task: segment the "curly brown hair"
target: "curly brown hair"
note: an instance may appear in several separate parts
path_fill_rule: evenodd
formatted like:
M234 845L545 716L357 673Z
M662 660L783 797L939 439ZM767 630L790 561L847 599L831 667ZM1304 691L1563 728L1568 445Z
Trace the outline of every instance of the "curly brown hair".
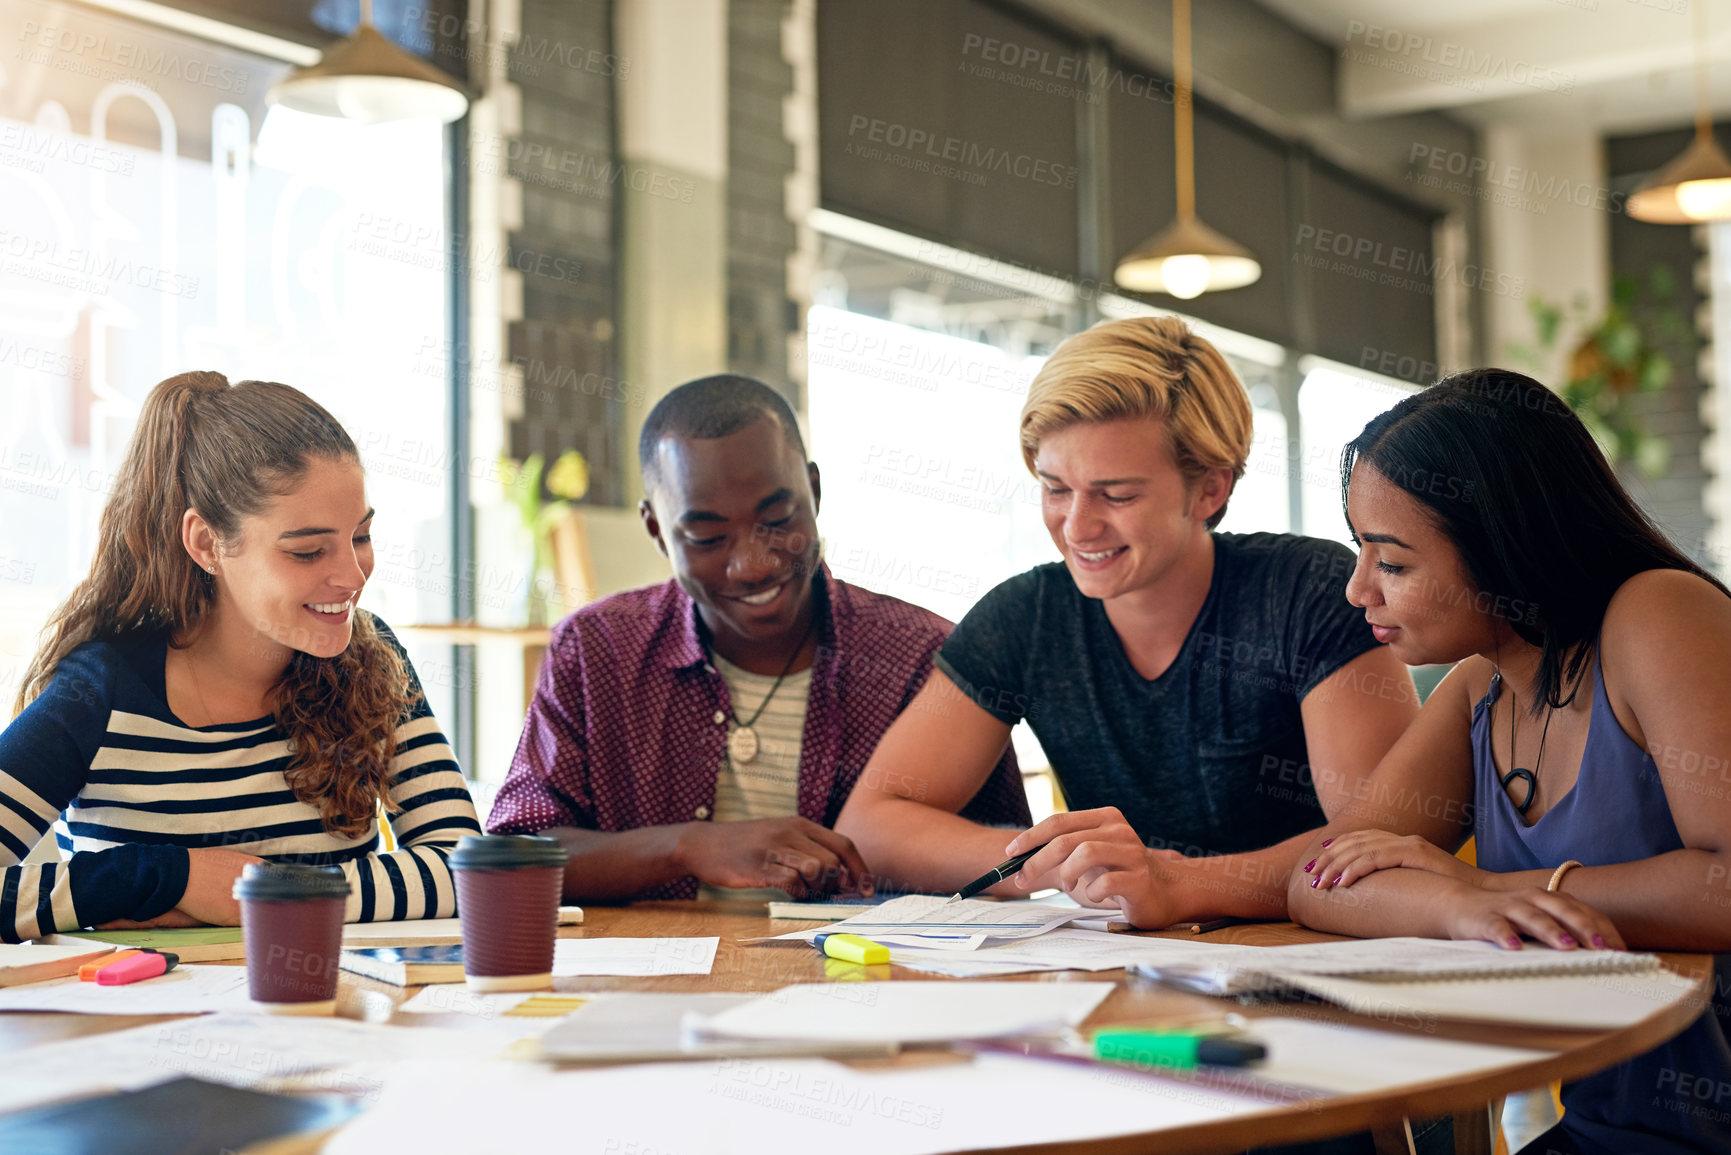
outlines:
M48 687L60 662L80 644L168 630L171 645L183 646L207 614L215 592L181 543L181 524L187 509L197 510L225 546L239 540L242 522L297 485L315 459L360 463L357 446L329 412L295 388L274 382L245 381L232 385L218 372L189 372L162 381L146 397L116 485L101 517L98 541L89 574L49 619L42 643L24 677L14 709L19 713ZM393 813L387 786L398 726L417 699L407 663L365 612L355 612L350 645L334 658L319 658L285 646L286 667L270 698L275 721L288 740L290 758L284 774L295 798L316 808L328 833L350 839L366 834L381 803Z

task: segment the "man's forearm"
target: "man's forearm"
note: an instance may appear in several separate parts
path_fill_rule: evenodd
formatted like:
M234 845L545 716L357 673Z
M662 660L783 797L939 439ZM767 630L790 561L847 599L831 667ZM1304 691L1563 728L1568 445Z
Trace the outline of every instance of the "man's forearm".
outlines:
M851 839L871 868L879 890L898 890L950 894L999 864L1005 859L1004 847L1018 832L989 827L914 800L886 796L873 800L869 806L856 808L854 802L838 819L835 830ZM1020 896L1011 883L1001 883L990 893Z
M1229 855L1154 861L1155 877L1171 885L1179 914L1178 921L1199 920L1227 917L1277 921L1288 917L1287 883L1300 855L1315 834L1313 830L1257 851Z
M655 888L685 877L689 873L679 859L679 843L685 825L675 824L610 833L570 827L551 828L541 833L558 841L569 854L564 881L564 899L575 902L601 902L629 900Z

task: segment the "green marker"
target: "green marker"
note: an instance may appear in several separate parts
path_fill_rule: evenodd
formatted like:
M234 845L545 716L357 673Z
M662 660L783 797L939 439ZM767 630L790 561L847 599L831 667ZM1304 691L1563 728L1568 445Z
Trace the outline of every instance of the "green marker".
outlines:
M1267 1057L1266 1047L1258 1043L1218 1036L1187 1033L1128 1029L1105 1029L1096 1033L1092 1039L1095 1057L1104 1061L1144 1067L1163 1067L1187 1069L1202 1065L1241 1066Z

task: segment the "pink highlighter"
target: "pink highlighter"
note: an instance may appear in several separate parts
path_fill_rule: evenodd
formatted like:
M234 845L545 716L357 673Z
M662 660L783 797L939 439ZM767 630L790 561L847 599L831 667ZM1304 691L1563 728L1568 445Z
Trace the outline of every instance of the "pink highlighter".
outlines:
M99 985L124 985L158 976L177 966L178 956L172 953L154 951L146 949L133 956L107 965L97 972L95 980Z

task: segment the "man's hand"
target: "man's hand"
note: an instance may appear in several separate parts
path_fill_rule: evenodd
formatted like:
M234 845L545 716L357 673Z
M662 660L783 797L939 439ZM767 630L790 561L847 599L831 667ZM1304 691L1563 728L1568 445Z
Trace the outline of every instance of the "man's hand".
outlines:
M872 892L872 881L864 861L850 839L805 818L799 816L736 822L696 822L685 825L675 854L684 871L711 885L730 888L772 887L781 889L795 900L838 891Z
M188 851L190 863L187 887L176 909L200 923L212 925L235 926L240 924L239 905L232 895L233 887L245 865L264 862L261 858L225 849L193 849Z
M1011 880L1024 891L1058 887L1082 905L1101 908L1118 906L1133 926L1158 930L1184 917L1175 886L1183 876L1184 856L1173 850L1154 850L1145 846L1117 808L1105 808L1055 814L1014 838L1005 849L1008 857L1047 843Z

